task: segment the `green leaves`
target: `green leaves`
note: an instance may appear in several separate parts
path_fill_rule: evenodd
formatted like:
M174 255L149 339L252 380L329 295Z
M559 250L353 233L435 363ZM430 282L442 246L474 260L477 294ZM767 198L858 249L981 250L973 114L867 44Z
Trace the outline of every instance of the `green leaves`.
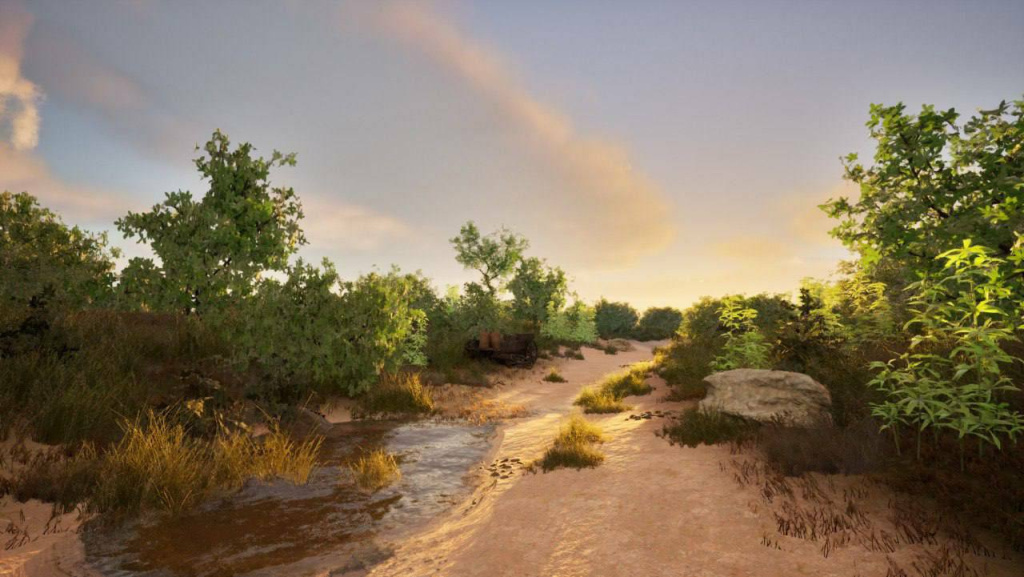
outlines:
M879 372L871 384L887 394L886 401L873 406L873 414L882 419L885 428L907 423L920 430L936 428L954 431L960 439L971 435L1000 448L1003 437L1014 438L1024 430L1024 418L999 399L1000 393L1016 390L1010 380L1002 375L1002 366L1021 361L1006 352L1002 344L1017 340L1007 310L1019 308L1019 278L1006 276L1007 261L994 255L995 251L964 238L960 247L939 254L940 272L928 274L909 287L915 293L910 301L914 314L907 326L922 332L912 338L910 350L892 363L871 365Z
M482 275L483 286L490 295L496 296L503 290L505 281L521 260L524 252L529 246L528 240L504 228L485 236L481 234L474 222L469 221L460 229L460 234L449 240L456 251L456 260L468 269L477 270Z
M228 137L217 130L203 148L205 154L195 159L196 167L210 188L198 201L187 191L171 192L149 212L130 213L115 223L124 235L149 244L159 260L139 259L126 272L124 285L132 290L124 295L146 309L177 309L189 313L200 313L222 304L228 295L237 298L250 294L261 274L269 270L285 271L290 256L306 241L298 223L304 215L294 189L271 187L270 172L273 167L295 165L295 155L286 155L275 151L269 160L252 156L253 147L246 142L232 149Z
M713 371L722 371L740 368L770 368L769 355L771 347L755 323L758 313L755 309L747 306L744 298L740 294L722 298L719 322L726 330L726 340L721 352L710 364Z

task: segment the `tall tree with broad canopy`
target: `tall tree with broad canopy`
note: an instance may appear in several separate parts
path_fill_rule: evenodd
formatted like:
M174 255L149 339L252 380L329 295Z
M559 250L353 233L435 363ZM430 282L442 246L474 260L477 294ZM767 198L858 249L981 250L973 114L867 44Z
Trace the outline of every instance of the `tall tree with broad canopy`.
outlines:
M865 167L854 153L844 158L845 178L861 186L857 200L840 197L821 205L826 214L841 221L831 234L862 255L862 264L868 267L881 261L898 263L912 281L917 272L936 271L941 265L937 256L967 240L995 249L998 256L1009 257L1024 227L1024 99L1009 104L1004 101L993 110L983 110L960 125L960 115L953 109L941 111L927 105L916 115L907 114L903 103L892 106L872 105L868 127L876 145L873 165Z
M536 332L540 330L541 324L547 320L549 309L560 310L565 305L568 286L566 275L560 267L548 267L543 259L535 257L521 259L513 278L509 283L508 288L513 295L512 310L515 317L530 322Z
M147 258L133 258L122 274L126 297L150 309L179 309L187 314L200 313L228 295L243 297L251 293L260 274L269 270L285 271L290 257L305 240L299 222L303 215L301 205L292 188L271 187L270 170L275 167L295 165L295 155L275 151L270 159L254 158L252 144L244 143L232 149L228 136L217 130L202 149L204 154L194 160L196 167L210 188L198 201L187 191L172 192L149 212L130 213L116 222L118 229L127 236L149 244L160 262Z
M513 272L530 243L520 235L503 228L486 236L482 235L473 221L468 221L460 230L459 235L449 240L456 250L456 260L467 269L475 270L480 273L484 290L491 296L496 296L504 289L506 280Z

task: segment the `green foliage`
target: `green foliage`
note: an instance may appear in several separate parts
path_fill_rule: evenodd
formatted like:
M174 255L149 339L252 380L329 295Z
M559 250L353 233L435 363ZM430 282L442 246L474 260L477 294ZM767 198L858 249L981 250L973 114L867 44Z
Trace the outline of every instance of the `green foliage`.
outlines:
M553 368L543 379L544 381L549 382L562 383L567 381L557 370Z
M209 191L198 201L187 190L168 193L164 202L154 206L151 212L131 213L117 221L117 228L127 236L148 243L159 259L159 264L148 258L133 258L123 273L123 298L150 310L179 310L189 313L201 313L228 298L239 299L251 293L261 273L268 270L285 270L289 258L305 240L298 223L302 216L301 206L292 188L271 188L270 172L273 167L295 165L295 156L274 152L270 160L252 157L253 146L245 142L232 150L227 136L216 130L195 164L203 180L209 181Z
M481 275L482 287L488 295L496 296L503 290L506 279L513 271L522 258L523 253L529 246L528 241L519 235L505 229L483 236L473 221L469 221L460 229L460 234L450 240L456 251L456 260L466 268L478 271Z
M1000 398L1017 388L1003 372L1003 367L1021 361L1004 351L1005 344L1016 340L1014 319L1019 318L1018 303L1012 297L1019 291L1017 276L1010 277L1002 273L1009 264L992 250L965 240L962 247L940 254L942 269L910 286L916 293L911 301L915 314L907 326L920 332L912 339L911 350L889 363L874 363L879 372L873 383L887 395L887 400L874 406L873 414L889 429L905 424L921 432L929 428L954 431L959 439L973 437L1001 448L1004 438L1015 439L1024 429L1024 417ZM1019 245L1012 258L1018 263L1022 260Z
M597 340L597 330L594 318L594 309L577 300L572 305L560 311L554 307L553 303L549 303L548 320L542 327L541 331L542 335L557 342L582 344L591 343Z
M279 388L306 383L320 390L332 390L354 396L369 391L382 373L395 371L410 361L422 363L426 313L413 307L413 298L423 298L416 277L392 271L387 274L371 273L351 282L341 282L331 262L324 260L321 269L307 264L300 259L289 271L285 282L269 278L260 281L254 293L221 321L230 335L236 359L245 363L255 361Z
M565 274L559 267L547 267L542 259L534 257L521 259L508 288L513 295L512 310L514 317L526 321L537 330L547 319L549 310L559 310L565 305L567 289L567 279Z
M598 332L601 338L605 339L620 338L629 338L633 336L639 317L637 311L627 303L621 302L610 302L602 298L595 307L595 320Z
M956 110L939 111L927 105L916 115L906 114L904 104L892 106L872 105L868 127L876 145L873 165L866 167L858 162L856 154L845 157L846 178L860 186L860 197L855 201L840 197L821 206L829 215L841 222L831 233L862 255L862 264L869 269L879 263L895 263L910 279L919 271L937 271L936 257L941 248L967 240L993 248L1002 259L1010 256L1017 232L1024 229L1024 184L1024 156L1019 153L1024 143L1024 101L1004 102L994 109L981 112L960 125Z
M754 322L758 315L756 310L747 306L743 298L737 295L723 299L719 322L727 331L724 344L720 353L711 364L714 371L724 371L739 368L770 368L769 354L771 347Z
M668 339L675 335L679 329L683 320L683 314L678 310L671 307L654 307L646 310L638 321L634 334L635 338L643 341Z
M0 306L20 311L32 304L38 307L43 303L60 308L78 308L98 304L109 296L113 280L113 259L119 255L116 249L108 249L106 234L92 234L75 227L68 227L51 211L40 206L36 198L26 193L13 194L5 191L0 196L0 276ZM0 324L0 332L7 328Z
M716 341L704 339L694 340L687 336L676 337L670 345L657 354L655 360L658 373L671 388L670 399L679 401L703 398L706 394L706 387L702 380L712 372L711 365L721 348Z

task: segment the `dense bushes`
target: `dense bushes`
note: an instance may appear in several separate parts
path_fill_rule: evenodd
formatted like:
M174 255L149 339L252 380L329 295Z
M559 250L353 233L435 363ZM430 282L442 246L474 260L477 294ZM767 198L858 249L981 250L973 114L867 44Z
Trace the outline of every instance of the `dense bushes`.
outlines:
M595 306L595 322L599 336L604 339L623 338L632 338L639 318L637 311L627 303L621 302L610 302L602 298Z
M645 341L669 339L677 333L683 319L680 311L671 307L654 307L646 310L640 318L634 332L634 338Z

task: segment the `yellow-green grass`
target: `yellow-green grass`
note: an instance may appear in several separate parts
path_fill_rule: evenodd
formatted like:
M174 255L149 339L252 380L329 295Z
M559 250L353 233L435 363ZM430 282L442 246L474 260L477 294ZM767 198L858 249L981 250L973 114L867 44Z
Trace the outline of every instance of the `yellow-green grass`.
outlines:
M373 492L393 484L401 479L401 472L396 457L382 448L377 448L348 465L358 487L366 491Z
M553 368L542 380L549 382L554 382L558 383L567 382L567 379L560 374L557 369Z
M434 402L429 392L422 384L417 373L401 372L394 375L383 373L377 387L370 390L360 401L360 407L363 412L370 414L406 414L431 413L434 409Z
M577 468L594 467L604 462L605 456L596 448L596 444L604 442L605 438L599 426L589 422L581 415L575 413L560 428L559 432L551 446L537 464L545 471L564 467Z
M615 413L628 410L632 408L621 401L624 397L649 394L653 388L646 383L647 376L654 366L652 362L640 362L632 365L625 370L608 376L594 387L589 387L583 390L574 402L578 406L583 407L586 413Z

